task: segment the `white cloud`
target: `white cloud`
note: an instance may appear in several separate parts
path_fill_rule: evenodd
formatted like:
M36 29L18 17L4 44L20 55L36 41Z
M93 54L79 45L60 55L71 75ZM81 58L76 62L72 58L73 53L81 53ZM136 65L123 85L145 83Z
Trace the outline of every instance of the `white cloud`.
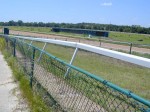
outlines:
M112 6L112 2L105 2L100 5L104 6Z

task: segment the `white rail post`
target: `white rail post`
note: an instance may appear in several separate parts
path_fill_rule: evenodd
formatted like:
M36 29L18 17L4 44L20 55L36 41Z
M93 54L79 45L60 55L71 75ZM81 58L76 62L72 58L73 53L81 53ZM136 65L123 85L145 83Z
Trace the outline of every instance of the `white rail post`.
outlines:
M72 57L71 62L70 60L70 64L71 66L76 56L78 50L77 46ZM64 76L65 77L67 77L70 70L70 67L68 67L66 72Z
M38 62L40 61L43 53L42 51L44 51L47 44L46 42L43 47L39 57Z
M34 40L32 40L29 45L28 50L29 51L31 44L32 46L33 41Z

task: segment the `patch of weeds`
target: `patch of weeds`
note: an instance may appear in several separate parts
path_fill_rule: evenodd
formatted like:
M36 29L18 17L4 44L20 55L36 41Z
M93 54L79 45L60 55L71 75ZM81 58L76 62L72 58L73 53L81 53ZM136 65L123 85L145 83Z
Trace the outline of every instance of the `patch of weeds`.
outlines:
M21 91L22 97L26 98L31 111L34 112L50 112L51 110L51 108L46 105L43 101L41 97L35 94L32 90L30 86L29 81L23 71L23 70L17 62L16 58L15 58L8 52L6 51L8 50L3 50L2 52L8 64L11 68L12 69L15 80L17 80L19 83L19 87Z
M5 39L0 37L0 51L4 50L6 45L5 40Z

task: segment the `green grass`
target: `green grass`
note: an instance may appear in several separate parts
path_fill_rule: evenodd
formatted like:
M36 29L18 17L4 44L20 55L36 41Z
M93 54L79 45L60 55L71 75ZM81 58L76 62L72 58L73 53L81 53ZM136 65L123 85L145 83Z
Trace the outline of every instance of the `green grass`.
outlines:
M51 29L47 27L31 27L17 26L10 26L10 28L9 26L10 30L18 30L21 31L19 30L24 31L39 32L46 32L44 33L48 32L47 33L51 31Z
M146 53L144 54L138 53L133 51L132 54L138 56L148 58L150 59L150 54Z
M131 33L126 33L114 32L110 32L109 37L114 40L125 42L130 42L140 44L149 44L150 46L150 35L139 34ZM144 40L142 41L137 41L139 40Z
M5 41L1 36L0 38L0 51L4 50L6 45Z
M150 59L150 54L146 53L142 54L144 53L137 53L139 52L132 51L132 55L138 56ZM121 50L115 50L117 51L129 54L129 52Z
M34 112L50 112L51 110L51 108L46 106L46 105L43 101L41 97L35 94L32 90L30 86L29 81L23 71L19 64L18 64L16 59L6 50L3 48L5 48L4 39L1 39L0 37L0 49L2 52L8 64L11 68L12 69L14 78L18 81L19 85L22 95L22 97L26 98L31 111Z
M86 52L80 51L76 58L76 60L74 64L75 65L86 70L99 76L120 86L121 87L128 89L141 96L145 98L150 99L150 94L149 96L150 90L149 91L150 84L149 80L150 76L150 69L141 67L128 63L115 59L100 55L98 55Z
M72 54L74 53L74 49L67 47L60 46L56 45L52 44L54 45L48 44L47 45L45 49L45 51L46 51L54 55L55 56L59 57L69 63L71 59ZM44 43L37 42L33 42L33 44L31 45L37 46L42 49L42 48L44 45Z
M141 96L145 98L150 99L150 89L149 91L150 84L150 80L149 82L150 76L150 69L142 67L129 63L125 62L115 59L101 55L99 55L92 53L79 50L76 58L74 62L74 65L86 70L97 75L118 85L124 88L128 89ZM56 45L50 44L48 44L45 50L53 55L58 57L67 62L69 62L74 51L74 49ZM36 42L32 45L39 46L41 49L44 44L39 42L37 44ZM149 59L150 57L150 55L146 55ZM138 55L143 55L141 54L135 54Z

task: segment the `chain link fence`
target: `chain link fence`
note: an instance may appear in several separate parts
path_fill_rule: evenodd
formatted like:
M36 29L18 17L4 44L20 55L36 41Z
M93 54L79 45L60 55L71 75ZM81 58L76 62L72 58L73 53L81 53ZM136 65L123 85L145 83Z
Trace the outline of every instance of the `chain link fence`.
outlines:
M129 91L123 89L118 86L111 83L101 78L82 69L75 66L71 65L56 57L50 54L45 51L40 49L21 40L14 38L7 37L6 39L8 51L14 55L17 59L27 76L30 82L31 87L36 94L40 94L43 98L47 105L49 105L56 109L54 111L85 112L150 112L150 102L144 99L143 99ZM66 73L68 68L70 68L67 77L65 77L65 73ZM39 61L39 58L42 51L42 55Z

